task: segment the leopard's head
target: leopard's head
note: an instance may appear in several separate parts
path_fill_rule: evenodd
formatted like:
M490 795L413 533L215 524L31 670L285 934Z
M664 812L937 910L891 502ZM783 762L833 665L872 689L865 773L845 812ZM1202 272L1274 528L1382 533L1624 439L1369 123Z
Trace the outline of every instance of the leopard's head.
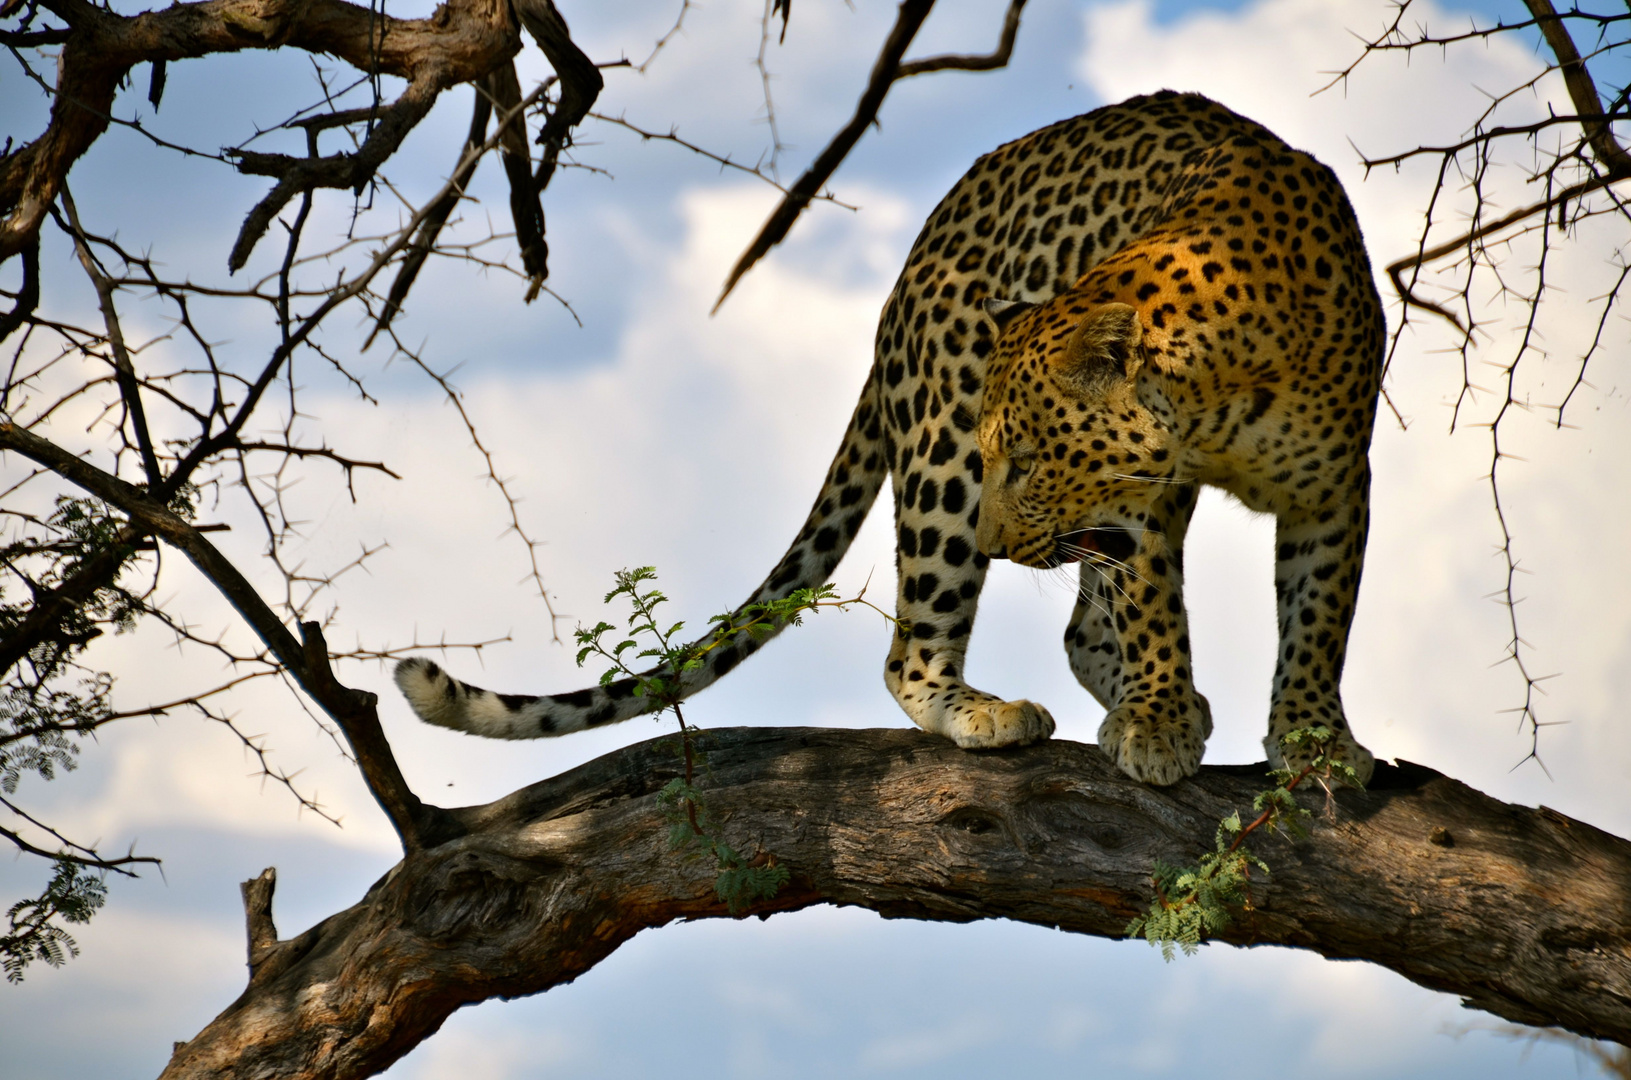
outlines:
M1126 549L1130 537L1141 536L1150 507L1176 476L1175 441L1163 418L1150 378L1139 378L1147 363L1143 328L1134 307L1119 303L1090 304L1069 293L1039 306L992 301L986 307L999 332L987 371L978 437L984 473L976 541L981 553L1044 569L1074 561L1096 550Z

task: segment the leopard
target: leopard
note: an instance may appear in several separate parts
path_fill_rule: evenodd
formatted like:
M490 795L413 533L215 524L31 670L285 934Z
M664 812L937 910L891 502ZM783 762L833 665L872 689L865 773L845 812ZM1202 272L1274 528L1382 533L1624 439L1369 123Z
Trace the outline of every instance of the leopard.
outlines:
M1106 711L1098 746L1124 774L1146 784L1169 785L1197 772L1212 722L1208 701L1194 688L1182 587L1183 541L1202 484L1220 488L1252 510L1275 515L1279 643L1265 747L1271 764L1290 767L1312 751L1282 741L1290 731L1324 724L1324 751L1368 779L1374 759L1351 735L1339 691L1368 528L1369 444L1378 398L1386 326L1356 216L1334 172L1256 123L1199 94L1160 90L1055 123L982 155L929 215L880 314L872 366L812 509L786 552L738 613L828 582L887 480L892 481L897 572L896 619L884 671L885 686L916 726L972 751L1027 746L1051 738L1057 725L1047 707L978 690L963 675L983 581L994 558L1044 570L1077 563L1076 603L1063 637L1071 672ZM628 719L656 708L629 677L579 691L535 696L495 693L459 680L426 657L400 661L394 679L421 720L485 737L517 739L560 735ZM714 641L703 662L676 676L685 697L712 685L777 635Z

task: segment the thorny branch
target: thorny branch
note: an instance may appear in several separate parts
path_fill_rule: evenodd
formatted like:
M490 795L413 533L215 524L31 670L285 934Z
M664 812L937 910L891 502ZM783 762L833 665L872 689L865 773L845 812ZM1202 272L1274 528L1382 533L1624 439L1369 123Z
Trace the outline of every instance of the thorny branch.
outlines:
M1400 167L1417 159L1438 161L1417 250L1385 267L1402 308L1388 355L1390 365L1414 310L1437 315L1456 328L1463 378L1451 421L1452 431L1485 390L1473 380L1471 354L1500 310L1479 295L1489 285L1496 299L1523 313L1508 359L1495 364L1499 381L1487 425L1492 449L1488 483L1499 532L1504 581L1494 595L1505 609L1510 634L1507 655L1523 682L1522 703L1513 710L1532 735L1528 758L1539 761L1540 718L1535 708L1545 676L1536 674L1518 617L1517 579L1523 571L1508 506L1499 481L1511 457L1510 420L1520 412L1543 410L1560 427L1620 301L1630 265L1623 231L1610 258L1615 282L1590 302L1599 305L1595 336L1582 348L1569 390L1551 405L1532 400L1525 374L1547 356L1542 319L1551 285L1549 272L1560 243L1576 238L1587 220L1607 219L1624 228L1631 220L1620 186L1631 177L1631 159L1614 126L1631 120L1631 85L1611 92L1606 107L1597 74L1619 72L1631 40L1622 35L1631 14L1592 12L1576 7L1559 12L1549 0L1524 0L1532 19L1441 34L1405 24L1413 0L1402 0L1391 22L1329 86L1345 81L1364 60L1377 53L1440 50L1511 34L1535 45L1544 57L1540 72L1504 92L1490 94L1487 106L1462 139L1438 146L1422 146L1365 160L1366 168ZM1540 196L1524 195L1510 211L1501 176L1519 160L1516 147L1526 147L1529 163L1520 167ZM1570 108L1547 107L1537 118L1528 102L1559 82ZM1582 55L1570 25L1595 35L1596 46ZM1528 284L1517 285L1519 264L1527 269Z
M684 27L685 19L692 6L692 0L681 0L681 6L672 26L656 40L651 50L643 61L637 65L633 65L633 70L640 74L645 74L657 57L670 42L675 37L681 33Z

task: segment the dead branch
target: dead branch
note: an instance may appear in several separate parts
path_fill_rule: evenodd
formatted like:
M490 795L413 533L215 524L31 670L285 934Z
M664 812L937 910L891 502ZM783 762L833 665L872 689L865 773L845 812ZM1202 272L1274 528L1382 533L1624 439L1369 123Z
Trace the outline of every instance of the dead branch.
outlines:
M92 869L111 871L127 877L139 876L130 867L138 864L161 865L162 860L149 856L137 856L132 853L116 857L103 856L93 847L74 842L57 830L28 813L4 796L0 796L0 806L51 836L61 845L55 850L36 846L13 830L0 827L0 836L13 843L23 852Z
M681 0L680 10L669 30L657 39L645 60L636 65L631 65L637 73L644 74L659 54L675 36L682 31L685 19L692 4L692 0Z
M179 1045L164 1080L244 1076L317 1078L372 1076L430 1035L455 1008L491 997L538 993L582 975L642 929L727 914L700 865L671 852L657 793L680 769L669 738L630 747L484 806L449 811L464 834L405 858L356 905L295 938L262 949L246 992L191 1042ZM887 916L959 922L1000 917L1115 939L1150 901L1153 861L1188 861L1204 848L1220 818L1249 805L1267 766L1212 767L1169 789L1150 788L1125 778L1093 746L1057 741L1021 750L975 755L917 731L738 728L704 733L711 769L704 793L734 848L772 854L793 876L780 895L749 910L762 916L823 903L864 906ZM1381 766L1372 791L1340 793L1307 842L1259 844L1274 872L1223 939L1236 944L1279 944L1373 962L1510 1020L1631 1042L1631 843L1550 811L1503 804L1422 766Z
M114 297L114 287L91 253L87 239L80 225L77 210L65 183L60 196L67 216L66 230L73 238L76 253L97 294L117 382L130 427L134 431L148 484L155 487L163 478L154 448L135 370L124 337Z
M343 0L313 0L295 5L276 0L200 0L126 18L85 0L47 0L42 5L67 24L49 125L40 137L0 163L0 263L23 250L39 227L71 167L109 126L116 90L137 64L259 49L291 48L334 55L363 71L401 76L410 84L371 150L350 160L317 165L273 155L250 155L248 172L262 166L293 194L302 186L347 186L381 150L396 145L441 90L481 77L516 51L520 44L506 4L498 0L451 0L428 19L401 20Z
M26 324L37 308L39 300L39 238L37 232L21 248L23 280L11 311L0 317L0 342L4 342L14 331Z
M375 174L381 165L394 154L413 127L430 111L443 88L438 78L433 73L411 83L395 103L379 111L378 120L357 152L318 157L297 158L286 155L234 150L238 170L246 174L278 177L278 183L248 214L227 260L230 272L241 269L277 214L297 195L306 194L319 188L360 190ZM315 147L315 129L308 129L313 137L312 143Z
M292 444L239 441L234 448L241 451L266 451L292 457L316 457L336 462L349 476L356 468L377 471L398 480L403 478L382 462L363 461L346 457L326 447L305 447Z
M571 144L571 133L592 108L605 84L598 68L572 40L568 26L551 0L515 0L516 12L549 61L559 80L560 94L536 139L543 150L531 183L526 232L519 210L516 222L518 240L523 244L524 267L531 281L524 300L529 303L537 297L548 274L542 207L537 198L551 183L561 153ZM523 203L515 192L519 175L512 179L512 209ZM534 238L530 215L536 213L536 234ZM506 151L506 167L508 172L510 159Z
M482 157L478 151L484 142L492 108L491 91L484 80L475 84L474 104L468 134L446 192L431 205L398 271L374 328L362 346L365 351L372 343L374 337L394 319L453 211L463 197Z
M529 279L541 283L547 275L548 248L545 239L545 220L539 190L534 187L530 151L524 117L519 107L522 95L519 80L512 63L496 70L488 79L485 86L504 120L498 132L500 157L509 186L509 200L516 239L524 272ZM530 289L527 300L534 298Z
M997 47L992 53L981 55L961 55L951 54L900 64L896 78L901 79L944 70L987 71L1006 67L1011 57L1026 0L1010 0Z
M242 883L240 887L245 909L248 946L248 962L252 978L268 956L274 951L277 943L277 935L271 909L276 883L276 868L268 868L255 878Z
M1388 265L1387 272L1402 303L1443 317L1470 339L1472 328L1441 304L1421 297L1414 287L1418 271L1456 252L1469 251L1515 227L1555 211L1559 211L1582 198L1631 178L1631 157L1614 136L1611 123L1627 114L1605 111L1593 79L1566 26L1566 19L1582 19L1602 27L1631 17L1595 15L1574 9L1560 15L1548 0L1524 0L1534 20L1472 30L1461 34L1407 36L1401 25L1411 0L1404 0L1387 30L1366 44L1359 58L1332 79L1323 90L1343 81L1371 54L1391 50L1411 51L1425 46L1441 47L1538 26L1556 62L1541 72L1560 71L1576 113L1553 114L1540 121L1516 125L1488 125L1484 123L1511 94L1498 95L1465 139L1445 146L1420 146L1396 154L1364 159L1366 169L1400 164L1418 156L1438 156L1445 167L1465 152L1475 152L1481 170L1494 143L1515 136L1530 137L1558 126L1579 125L1583 144L1591 150L1589 177L1560 187L1549 184L1547 197L1485 222L1481 198L1473 224L1451 239L1429 246L1425 229L1417 251ZM1561 154L1540 175L1547 177L1570 157ZM1435 204L1445 182L1446 170L1442 165L1432 200ZM1522 88L1533 88L1539 77L1526 81ZM1430 206L1426 225L1433 225Z
M942 56L903 65L902 57L933 8L934 0L902 0L896 20L877 58L854 115L787 192L732 269L711 312L717 312L737 283L753 265L784 239L809 203L816 198L869 126L878 122L878 113L891 86L900 79L939 70L985 71L1003 67L1008 63L1025 0L1010 0L998 48L990 56Z
M465 405L461 392L452 384L447 375L438 372L429 365L420 354L396 338L394 330L388 330L398 354L419 369L436 384L457 414L472 444L484 461L487 479L499 492L505 503L509 519L506 533L514 533L526 547L529 561L528 579L536 589L549 615L551 641L560 642L559 623L565 617L554 609L538 560L538 550L544 543L536 538L523 526L519 511L519 502L510 485L499 472L494 454L481 437L476 425Z
M1437 303L1419 296L1405 279L1405 275L1502 234L1521 223L1534 219L1560 203L1565 203L1608 187L1615 180L1608 178L1594 178L1568 187L1537 202L1524 206L1486 222L1481 222L1450 239L1430 247L1424 245L1414 253L1396 260L1386 266L1386 273L1403 303L1437 314L1465 333L1469 330L1456 315Z

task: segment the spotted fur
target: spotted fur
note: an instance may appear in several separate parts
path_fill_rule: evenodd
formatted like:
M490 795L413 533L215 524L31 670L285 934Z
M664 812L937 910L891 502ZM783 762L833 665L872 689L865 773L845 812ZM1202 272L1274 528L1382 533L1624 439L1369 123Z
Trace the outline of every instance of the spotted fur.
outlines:
M1042 706L998 699L963 681L964 656L990 554L1044 567L1088 554L1066 644L1075 675L1109 711L1100 744L1132 776L1167 784L1196 770L1211 716L1191 684L1181 589L1182 541L1199 483L1212 483L1280 519L1277 577L1283 645L1270 717L1271 757L1278 753L1276 733L1319 719L1340 732L1342 752L1366 774L1371 759L1348 735L1337 690L1363 551L1368 497L1367 449L1377 388L1382 322L1354 215L1331 172L1259 126L1200 96L1160 92L1055 124L982 157L931 214L880 317L874 365L815 505L789 551L748 602L762 602L828 580L888 475L893 481L898 545L898 630L886 664L885 682L914 723L972 749L1045 740L1055 724ZM477 689L416 658L399 664L395 677L422 719L492 737L529 738L594 727L649 711L628 680L570 694L518 698ZM691 694L726 673L762 643L745 641L717 650L685 683Z

